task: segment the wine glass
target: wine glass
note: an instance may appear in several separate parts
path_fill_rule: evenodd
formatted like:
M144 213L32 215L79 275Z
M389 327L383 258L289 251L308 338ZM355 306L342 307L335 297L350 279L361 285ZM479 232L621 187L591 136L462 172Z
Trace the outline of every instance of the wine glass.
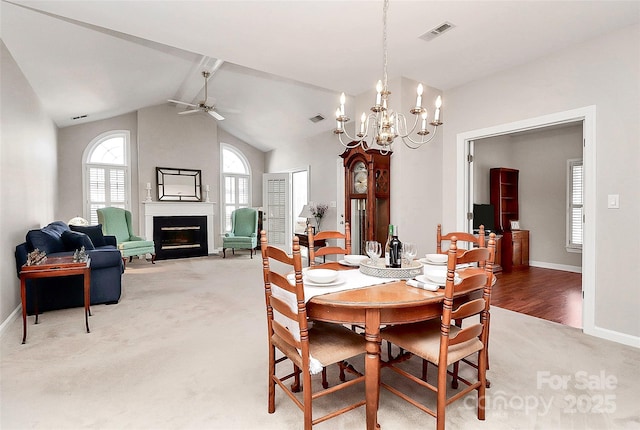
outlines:
M379 242L375 241L366 241L366 252L372 261L373 265L377 265L377 261L381 254L381 245Z
M417 254L417 249L415 243L406 242L402 244L402 249L403 257L406 262L407 267L409 267L416 256Z

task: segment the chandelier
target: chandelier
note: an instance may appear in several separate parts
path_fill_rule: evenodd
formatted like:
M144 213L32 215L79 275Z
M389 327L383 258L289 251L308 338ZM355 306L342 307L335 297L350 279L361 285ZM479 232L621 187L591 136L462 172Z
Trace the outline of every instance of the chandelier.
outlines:
M438 127L443 124L440 120L442 99L438 95L435 105L435 111L433 119L429 124L433 126L433 134L427 138L430 133L427 129L428 123L428 114L427 109L422 107L422 94L424 89L422 84L418 84L416 104L409 112L415 117L413 125L409 130L407 123L407 119L404 114L392 110L389 106L389 97L391 93L388 89L387 80L387 20L388 0L384 0L383 11L383 79L378 81L376 88L377 93L375 103L371 108L372 113L367 116L363 111L358 131L354 138L345 131L345 123L351 120L345 114L345 107L346 95L342 93L340 99L340 105L336 111L336 128L334 132L338 137L341 144L347 148L354 148L360 145L366 150L368 146L365 139L371 135L378 146L382 147L381 151L385 153L390 151L393 140L399 136L408 148L416 149L429 142L435 137ZM345 143L342 138L344 134L350 141ZM411 137L414 132L417 136Z

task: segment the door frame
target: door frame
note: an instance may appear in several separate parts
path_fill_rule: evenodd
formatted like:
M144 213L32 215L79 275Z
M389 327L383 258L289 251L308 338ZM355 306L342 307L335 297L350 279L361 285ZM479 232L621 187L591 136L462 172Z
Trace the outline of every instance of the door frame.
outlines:
M469 205L471 188L471 181L467 157L469 145L469 141L529 130L539 129L555 125L582 121L583 129L584 194L584 213L582 261L582 283L583 297L582 324L584 333L610 339L609 333L603 333L595 327L595 235L597 222L596 203L596 106L592 105L576 109L542 116L461 133L456 136L456 156L457 164L456 187L456 228L463 232L468 225L467 214L471 209Z

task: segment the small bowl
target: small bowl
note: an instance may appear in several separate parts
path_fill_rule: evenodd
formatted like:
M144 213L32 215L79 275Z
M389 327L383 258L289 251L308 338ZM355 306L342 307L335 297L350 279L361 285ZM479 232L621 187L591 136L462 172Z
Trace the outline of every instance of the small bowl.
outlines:
M338 276L338 271L334 270L326 269L315 269L306 271L306 277L312 282L321 284L330 283L336 280Z
M448 259L448 255L446 254L426 254L426 260L430 262L441 264L447 263Z
M368 257L363 255L346 255L345 254L344 259L347 263L354 265L358 265L362 263L363 261L368 259Z
M445 285L447 277L447 270L428 269L424 271L424 276L432 282L438 285Z

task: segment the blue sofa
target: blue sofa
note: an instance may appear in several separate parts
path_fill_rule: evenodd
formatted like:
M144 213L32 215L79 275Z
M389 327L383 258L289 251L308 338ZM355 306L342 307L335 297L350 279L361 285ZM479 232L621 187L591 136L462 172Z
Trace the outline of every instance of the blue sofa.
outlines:
M17 275L27 259L27 254L37 248L52 257L70 256L83 245L90 258L91 276L91 305L100 304L116 304L120 299L124 264L114 236L103 236L101 225L88 227L70 226L61 221L56 221L40 229L28 231L26 241L17 246L15 252ZM26 291L26 306L28 315L34 314L35 294L38 294L38 312L43 311L84 306L82 276L61 277L27 280Z

